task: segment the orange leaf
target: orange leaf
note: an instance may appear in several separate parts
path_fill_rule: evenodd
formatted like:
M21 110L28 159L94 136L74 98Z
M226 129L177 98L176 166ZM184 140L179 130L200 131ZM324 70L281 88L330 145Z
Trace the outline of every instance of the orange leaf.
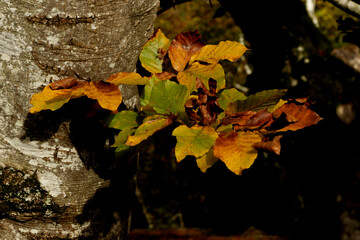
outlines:
M101 81L97 82L91 82L87 85L84 88L84 94L88 97L92 99L96 99L99 103L102 108L107 109L111 111L116 111L120 104L121 104L122 98L121 93L117 86L113 84Z
M257 133L251 132L246 132L242 131L238 132L220 133L216 141L213 149L214 153L214 156L218 158L224 162L229 170L233 172L239 176L243 170L249 168L253 163L257 156L257 149L253 148L253 144L261 141L261 137Z
M205 46L204 42L203 42L200 37L202 36L198 33L197 29L196 31L182 33L176 36L172 42L169 48L169 57L173 66L174 69L179 72L185 69L185 68L191 57L197 53L204 46Z
M290 124L280 129L276 130L276 132L280 132L287 131L289 130L294 131L313 125L317 124L322 119L318 114L311 110L305 105L299 105L295 103L288 103L290 104L285 104L279 108L275 111L273 113L274 118L279 119L282 114L286 114L286 119Z

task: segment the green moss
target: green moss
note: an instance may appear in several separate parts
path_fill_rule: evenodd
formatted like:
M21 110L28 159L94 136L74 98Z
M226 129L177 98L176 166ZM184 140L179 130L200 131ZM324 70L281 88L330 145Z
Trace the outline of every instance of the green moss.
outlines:
M64 212L65 208L56 204L46 190L43 189L36 177L36 173L31 174L12 168L0 168L0 218L8 218L20 221L24 221L35 218L38 219L58 218L58 216Z

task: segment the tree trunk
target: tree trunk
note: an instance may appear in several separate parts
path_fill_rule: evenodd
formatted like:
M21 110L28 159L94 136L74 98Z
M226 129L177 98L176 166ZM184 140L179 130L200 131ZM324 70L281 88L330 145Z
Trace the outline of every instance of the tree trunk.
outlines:
M30 97L52 81L71 76L83 79L104 80L111 74L122 71L134 72L140 49L152 33L159 0L96 0L11 1L0 1L0 192L0 239L122 239L127 233L129 225L129 210L130 192L127 165L113 158L105 149L107 133L95 120L88 120L82 115L86 112L87 102L82 100L75 102L75 107L68 107L54 112L46 111L34 115L28 114ZM128 107L134 107L138 101L137 88L122 87L124 102Z

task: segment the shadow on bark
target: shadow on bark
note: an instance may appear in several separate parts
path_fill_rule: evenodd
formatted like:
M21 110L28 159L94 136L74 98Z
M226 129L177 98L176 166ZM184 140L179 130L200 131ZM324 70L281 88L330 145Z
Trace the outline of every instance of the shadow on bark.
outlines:
M136 154L130 152L129 154L121 157L121 159L116 157L114 149L109 147L112 144L115 134L114 130L106 127L101 120L109 112L103 112L93 115L91 111L94 101L84 98L71 100L71 104L67 104L57 111L42 111L36 114L28 114L24 124L25 133L21 138L39 141L46 141L57 134L62 123L69 122L68 132L71 142L76 149L81 159L87 168L92 168L101 178L110 180L110 186L105 188L98 189L92 198L87 201L81 214L75 217L75 221L81 224L88 225L82 232L80 239L112 239L127 235L130 213L130 201L133 196L133 173L131 164L132 160Z

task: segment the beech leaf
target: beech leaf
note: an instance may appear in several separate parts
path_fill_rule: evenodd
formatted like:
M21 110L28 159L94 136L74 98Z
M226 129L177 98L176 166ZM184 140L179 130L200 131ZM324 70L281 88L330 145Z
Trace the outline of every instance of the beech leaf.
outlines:
M152 73L159 73L163 72L162 66L163 62L163 59L170 45L171 41L162 33L160 29L158 29L155 33L152 38L150 38L146 44L145 44L141 53L139 57L139 59L143 67L147 70Z
M214 147L214 156L218 158L224 162L228 169L238 175L240 175L244 169L249 168L253 163L257 156L257 150L252 145L261 141L261 137L256 133L249 131L242 131L238 132L220 133L218 138L216 140Z
M240 100L245 100L247 97L241 92L234 88L230 88L232 89L224 89L221 93L218 100L219 106L225 111L230 103Z
M280 155L281 147L280 140L282 137L282 135L277 135L279 136L275 136L271 141L267 140L260 142L254 143L253 146L255 149L260 150L264 150L275 153L275 154Z
M107 120L108 127L114 128L117 129L122 130L126 128L134 128L138 126L139 124L137 121L138 115L136 112L128 110L124 110L116 114L111 115Z
M138 73L132 72L131 73L125 72L120 72L110 76L110 77L105 81L111 83L118 86L122 84L131 85L144 85L148 83L149 82L149 78L140 76Z
M178 162L184 159L187 155L191 155L197 158L206 155L213 146L217 137L217 134L214 128L207 126L200 126L196 125L190 128L185 125L181 125L174 130L172 134L177 139L177 143L175 149L175 155Z
M122 101L122 96L118 86L117 86L113 84L101 81L97 82L91 82L88 84L84 86L84 93L87 97L92 99L96 99L101 107L108 110L112 111L116 111Z
M52 83L47 86L39 93L34 94L29 102L34 106L30 109L30 113L35 113L44 110L50 110L54 111L60 108L72 98L78 98L84 96L83 89L89 82L80 81L74 78L66 78Z
M146 89L148 95L150 95L149 100L149 105L151 105L157 113L162 114L170 114L170 113L175 115L186 110L184 106L186 102L189 97L189 93L187 87L169 80L162 81L156 82L152 85L148 85L150 89Z
M313 125L317 124L322 118L316 113L310 109L305 105L301 105L294 103L288 103L290 104L285 104L279 108L275 111L273 113L274 118L279 119L282 114L286 114L286 119L289 123L290 124L280 129L276 130L276 132L281 132L291 130L289 131L294 131Z
M201 39L201 35L199 34L197 30L194 30L196 31L182 33L176 36L171 43L170 47L169 48L169 57L171 61L172 65L175 70L179 72L185 69L185 68L191 57L199 51L205 45L203 41Z
M173 121L172 117L168 117L161 115L154 115L148 117L144 119L142 124L137 128L134 135L133 136L129 136L126 145L130 146L134 146L137 145L148 138L156 132L170 125Z
M221 60L225 59L233 62L237 60L244 54L247 49L244 45L238 42L232 41L221 41L219 44L215 45L207 45L202 48L197 54L192 57L190 62L197 61L205 62L210 63L216 63Z
M126 145L126 142L129 136L133 134L135 131L135 129L130 127L126 127L128 128L125 128L116 136L114 144L110 147L116 147L116 148L115 152L119 153L126 150L130 148L130 146Z
M181 72L179 72L177 78L180 84L187 86L190 91L194 91L196 88L196 78L198 78L203 82L205 86L209 89L208 82L210 78L211 78L217 81L217 90L223 89L226 86L224 69L223 68L220 64L216 64L206 65L196 62L191 65L185 70Z
M275 89L273 90L268 90L259 92L255 94L249 96L244 100L237 101L233 103L230 103L228 110L229 113L233 113L247 111L251 110L252 111L257 111L274 107L277 105L281 98L281 97L285 95L287 91L286 89Z
M201 171L205 173L206 173L207 169L217 162L218 160L219 159L215 157L213 151L213 149L210 149L209 152L202 156L196 159L197 164Z

